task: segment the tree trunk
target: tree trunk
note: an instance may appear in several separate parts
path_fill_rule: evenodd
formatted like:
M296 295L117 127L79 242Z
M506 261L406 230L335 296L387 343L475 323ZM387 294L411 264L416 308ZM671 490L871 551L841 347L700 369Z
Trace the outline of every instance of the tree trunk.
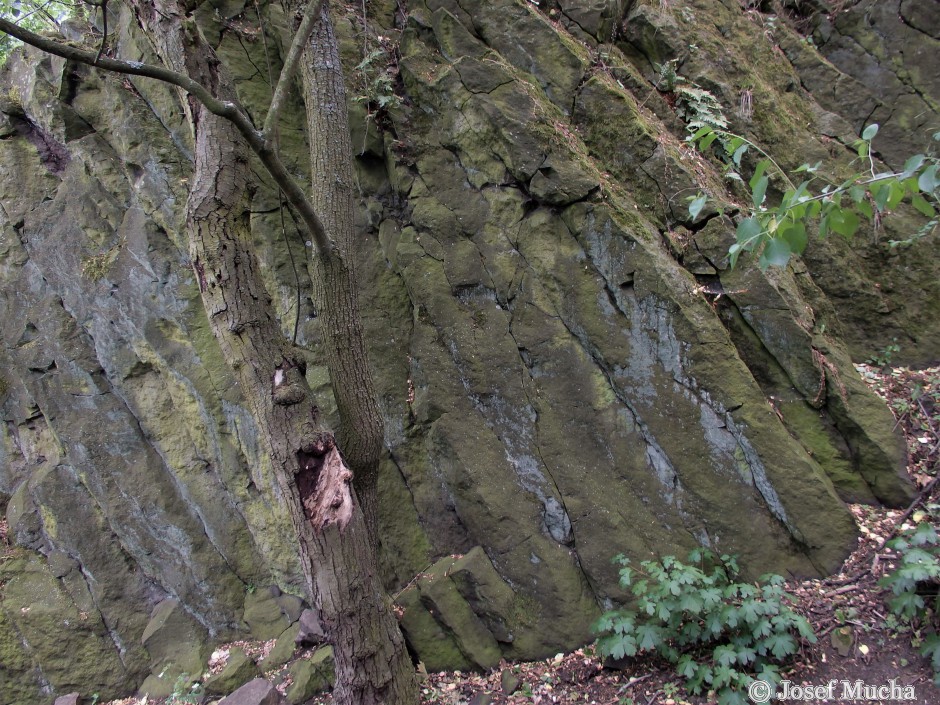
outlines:
M335 701L343 705L404 704L418 701L415 674L390 603L382 588L366 524L351 485L353 475L340 454L331 431L323 426L304 375L304 355L284 338L260 276L248 224L251 179L248 148L233 124L211 113L193 98L185 98L187 114L194 132L195 166L187 209L187 226L191 259L211 328L251 410L296 530L306 582L333 651L336 665ZM230 76L180 5L159 1L134 3L136 16L166 65L197 80L222 100L235 97ZM327 338L337 333L343 340L326 347L334 351L329 360L335 385L355 374L364 360L352 279L339 254L330 252L322 269L331 277L320 283L322 305L330 321ZM334 158L349 161L352 152L333 151ZM350 364L340 350L358 361Z
M355 485L374 547L378 548L377 525L377 473L384 435L383 423L363 340L354 267L354 188L345 86L336 38L325 1L319 22L304 53L301 67L310 147L312 202L326 229L339 247L341 258L325 253L311 261L316 303L325 323L324 349L341 420L339 435L342 451L355 476Z

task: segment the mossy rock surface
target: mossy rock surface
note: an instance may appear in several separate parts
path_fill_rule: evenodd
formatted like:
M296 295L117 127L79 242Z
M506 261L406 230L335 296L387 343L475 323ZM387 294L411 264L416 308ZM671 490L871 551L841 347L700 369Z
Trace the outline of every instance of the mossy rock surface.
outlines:
M253 679L261 676L261 671L257 663L240 648L230 648L228 661L220 672L209 677L204 683L205 692L211 695L227 695Z
M842 499L905 504L912 490L900 474L904 458L889 415L851 369L897 337L906 362L933 363L940 341L935 235L905 249L884 243L916 231L917 221L903 214L879 236L817 243L786 274L762 274L746 261L729 272L726 255L735 224L710 210L689 223L685 198L701 190L727 200L720 170L689 150L679 98L661 80L660 67L673 60L683 79L716 95L733 129L759 144L787 169L825 159L837 175L852 169L850 145L867 119L882 122L879 146L889 164L901 163L937 116L936 31L927 3L862 1L831 17L811 17L812 45L779 16L768 35L769 17L722 0L681 3L557 2L543 8L524 0L424 0L369 4L369 28L400 41L396 105L369 119L365 102L354 105L358 209L356 256L363 316L386 432L380 502L383 580L395 592L443 556L462 553L439 586L412 586L401 595L405 627L430 669L466 668L502 657L538 658L584 643L600 606L625 599L609 557L683 555L696 544L739 555L746 572L819 575L836 569L856 535ZM10 59L0 102L0 334L1 498L16 544L44 552L10 562L0 610L0 688L25 702L36 689L127 694L141 684L151 662L141 643L152 608L169 595L212 638L281 634L297 613L298 601L272 595L244 600L246 585L274 585L305 595L293 532L254 421L213 338L188 258L184 222L193 141L175 90L148 80L132 83L29 51ZM278 193L262 175L249 209L263 277L286 333L316 354L323 332L302 260L307 238L277 213ZM267 6L265 42L243 41L235 19L250 6L238 0L195 12L209 40L219 48L252 115L264 115L271 88L257 70L282 55L286 16ZM289 167L304 182L308 162L299 101L290 99L279 135ZM116 50L127 59L155 62L127 7L116 20ZM359 63L361 21L336 5L344 62ZM311 363L307 372L325 418L336 420L327 370ZM22 614L32 591L44 595L41 608ZM350 77L351 99L363 89L360 75ZM147 687L173 688L165 672Z
M293 681L286 694L287 702L291 705L298 705L305 702L315 695L329 689L332 685L334 678L334 666L332 648L328 646L317 650L308 658L298 660L290 667L289 671Z

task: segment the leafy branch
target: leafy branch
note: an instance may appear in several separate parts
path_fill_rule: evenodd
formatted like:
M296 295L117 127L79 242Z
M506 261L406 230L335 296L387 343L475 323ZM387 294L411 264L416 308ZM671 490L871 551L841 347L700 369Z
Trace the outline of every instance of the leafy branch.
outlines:
M701 125L686 139L704 152L715 143L721 146L727 166L725 177L744 183L750 194L750 213L739 221L736 230L736 241L729 249L729 262L733 268L742 252L759 253L759 267L786 266L791 256L802 254L808 242L808 230L814 226L821 239L831 231L848 238L853 236L864 219L876 224L905 200L929 221L919 231L906 240L890 242L892 246L907 244L932 232L940 222L940 179L938 175L939 160L930 153L911 156L900 171L876 172L872 143L878 132L878 124L870 124L854 144L858 157L866 162L868 168L839 183L829 182L819 172L821 164L804 164L793 172L809 176L797 185L786 171L762 149L746 138L711 125ZM741 176L743 157L752 150L761 156L747 182ZM767 194L773 177L780 178L786 189L777 204L769 204ZM689 214L694 221L708 203L708 196L701 193L690 199ZM940 140L939 132L934 135L934 140Z

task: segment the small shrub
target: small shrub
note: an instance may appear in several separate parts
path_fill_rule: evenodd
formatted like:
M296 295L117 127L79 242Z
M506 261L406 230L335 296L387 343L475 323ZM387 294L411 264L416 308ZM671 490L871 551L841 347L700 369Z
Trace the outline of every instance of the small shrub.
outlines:
M881 580L881 585L889 591L888 607L901 624L909 624L917 630L930 630L926 635L915 633L918 640L921 654L931 659L935 684L940 685L940 637L936 629L937 618L940 613L940 537L930 520L936 513L940 506L931 504L927 512L916 513L917 526L906 530L886 545L898 554L896 567Z
M739 572L735 558L724 555L718 558L706 550L695 550L690 553L688 566L670 555L658 561L642 561L642 576L637 580L627 558L620 555L613 560L621 564L620 584L636 597L636 609L624 609L608 612L593 627L599 633L598 648L602 654L616 658L649 653L667 660L686 681L686 688L695 695L713 689L721 705L747 703L746 688L755 678L775 683L780 681L777 665L797 652L801 638L815 643L815 637L807 620L792 609L795 599L784 590L784 579L777 575L763 576L757 584L735 582Z
M875 367L884 368L891 366L891 362L895 354L899 353L901 349L897 343L893 343L887 345L878 353L870 357L866 362L866 363Z
M190 683L188 674L183 673L176 680L172 694L167 698L166 705L198 705L202 700L202 693L201 684L197 681L190 684L187 689L187 684Z
M395 76L395 71L392 58L386 49L380 47L368 53L365 57L355 68L360 77L362 85L362 93L354 98L355 102L365 102L370 110L375 112L386 111L399 105L402 100L396 95L394 86Z

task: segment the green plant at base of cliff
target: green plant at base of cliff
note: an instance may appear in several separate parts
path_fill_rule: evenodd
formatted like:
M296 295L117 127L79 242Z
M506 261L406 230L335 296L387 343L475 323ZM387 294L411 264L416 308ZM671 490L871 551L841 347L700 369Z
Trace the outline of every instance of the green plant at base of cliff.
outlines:
M801 254L808 243L808 230L814 224L820 238L832 232L849 238L853 236L864 219L877 224L888 213L906 201L929 221L907 240L892 241L891 246L908 244L934 231L940 222L940 160L930 153L914 155L908 159L901 171L876 172L871 142L878 133L879 125L870 124L854 144L858 157L866 163L867 169L837 183L825 179L820 172L821 163L800 165L793 173L808 176L798 184L765 152L744 137L710 125L701 125L686 139L704 152L716 141L720 144L727 162L726 177L744 183L750 194L749 215L741 219L736 228L736 241L729 249L729 262L733 268L742 252L759 253L759 267L786 266L791 256ZM740 174L744 155L752 149L762 156L747 183ZM690 199L689 214L693 221L705 207L709 197L701 193ZM766 198L773 178L782 183L785 191L777 204L770 204ZM940 141L939 132L933 135L934 141Z
M920 653L930 659L934 670L934 682L940 687L940 636L937 632L937 622L940 608L940 538L934 526L940 505L928 505L927 510L914 513L915 526L906 530L885 545L897 554L896 567L881 579L880 585L891 592L887 605L892 613L901 623L914 627ZM926 635L920 634L921 629L930 630Z
M894 355L900 352L901 348L897 343L892 343L887 345L878 353L869 358L866 362L867 364L878 367L883 368L889 367Z
M797 652L801 639L816 642L809 622L791 608L796 599L785 591L783 578L777 575L765 575L755 584L735 582L739 572L735 559L726 555L717 558L708 551L696 549L689 554L689 566L670 556L657 561L642 561L643 577L636 580L628 559L620 555L613 560L621 565L620 584L636 597L636 610L622 609L606 613L593 626L594 631L602 635L597 642L600 653L616 658L648 653L662 657L674 665L691 693L699 694L713 689L721 705L748 703L745 694L748 685L756 679L775 683L780 680L777 665Z
M176 680L173 691L166 701L166 705L196 705L202 701L201 684L198 682L192 683L187 691L188 674L183 673Z

